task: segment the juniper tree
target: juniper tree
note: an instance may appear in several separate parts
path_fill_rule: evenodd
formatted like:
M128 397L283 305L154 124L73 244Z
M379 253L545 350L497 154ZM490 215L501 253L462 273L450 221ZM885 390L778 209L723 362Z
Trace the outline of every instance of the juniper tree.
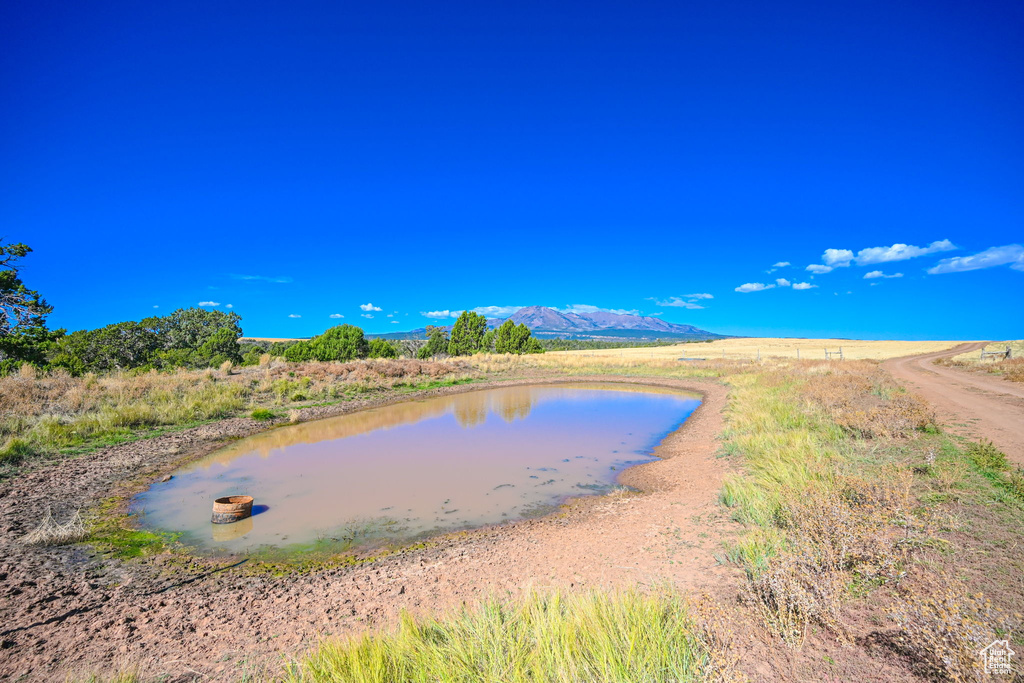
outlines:
M484 316L471 311L463 311L453 326L447 352L452 356L470 355L480 350L487 330L487 322Z

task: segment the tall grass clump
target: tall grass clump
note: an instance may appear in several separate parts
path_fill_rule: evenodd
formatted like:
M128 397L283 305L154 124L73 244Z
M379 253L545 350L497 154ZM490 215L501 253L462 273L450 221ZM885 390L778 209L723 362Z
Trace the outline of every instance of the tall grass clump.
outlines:
M405 612L394 632L325 643L290 670L292 682L345 681L351 683L397 683L418 681L550 683L727 680L733 676L731 662L721 655L721 644L679 595L669 592L647 595L634 591L623 593L608 593L532 595L509 606L492 599L443 621L431 618L416 619Z
M44 546L62 545L77 542L85 539L88 534L83 521L78 510L65 522L58 522L53 518L51 510L48 508L38 527L25 536L22 541L25 545Z

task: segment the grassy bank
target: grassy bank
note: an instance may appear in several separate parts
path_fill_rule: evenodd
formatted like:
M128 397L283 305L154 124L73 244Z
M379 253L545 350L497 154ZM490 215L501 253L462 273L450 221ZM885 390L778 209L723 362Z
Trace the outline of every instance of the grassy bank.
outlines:
M480 378L482 374L461 361L372 360L347 363L274 363L258 368L227 368L223 370L129 373L73 377L59 370L41 374L29 367L19 375L0 377L0 477L14 473L17 467L35 457L72 454L227 417L254 415L258 419L267 419L299 407L336 403L390 391L405 393Z

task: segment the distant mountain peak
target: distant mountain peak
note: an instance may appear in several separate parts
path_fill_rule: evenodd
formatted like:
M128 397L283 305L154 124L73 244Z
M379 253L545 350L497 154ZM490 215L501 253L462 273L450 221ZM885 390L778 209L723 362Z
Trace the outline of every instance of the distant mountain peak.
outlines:
M545 338L568 337L586 339L667 339L699 340L719 338L725 336L703 330L691 325L671 323L655 317L615 313L606 311L582 312L564 312L544 306L530 306L519 309L508 318L487 319L488 326L494 329L509 319L516 324L525 324L535 336ZM425 329L421 328L405 333L394 333L383 336L398 338L405 338L425 335ZM444 329L452 330L450 325Z
M548 336L556 336L560 333L572 335L597 336L643 336L637 332L651 332L650 336L655 337L660 333L665 336L673 336L711 338L722 336L688 325L671 323L655 317L602 311L586 312L563 312L543 306L530 306L521 309L508 318L517 324L524 324L533 331ZM615 335L615 331L631 333ZM501 324L502 320L497 320L493 323Z

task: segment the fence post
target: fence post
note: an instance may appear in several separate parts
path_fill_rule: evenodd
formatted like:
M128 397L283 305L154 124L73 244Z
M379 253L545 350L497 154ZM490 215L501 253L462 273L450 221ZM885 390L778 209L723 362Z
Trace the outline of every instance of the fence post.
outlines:
M800 360L800 351L799 346L796 350L796 355L798 360Z

